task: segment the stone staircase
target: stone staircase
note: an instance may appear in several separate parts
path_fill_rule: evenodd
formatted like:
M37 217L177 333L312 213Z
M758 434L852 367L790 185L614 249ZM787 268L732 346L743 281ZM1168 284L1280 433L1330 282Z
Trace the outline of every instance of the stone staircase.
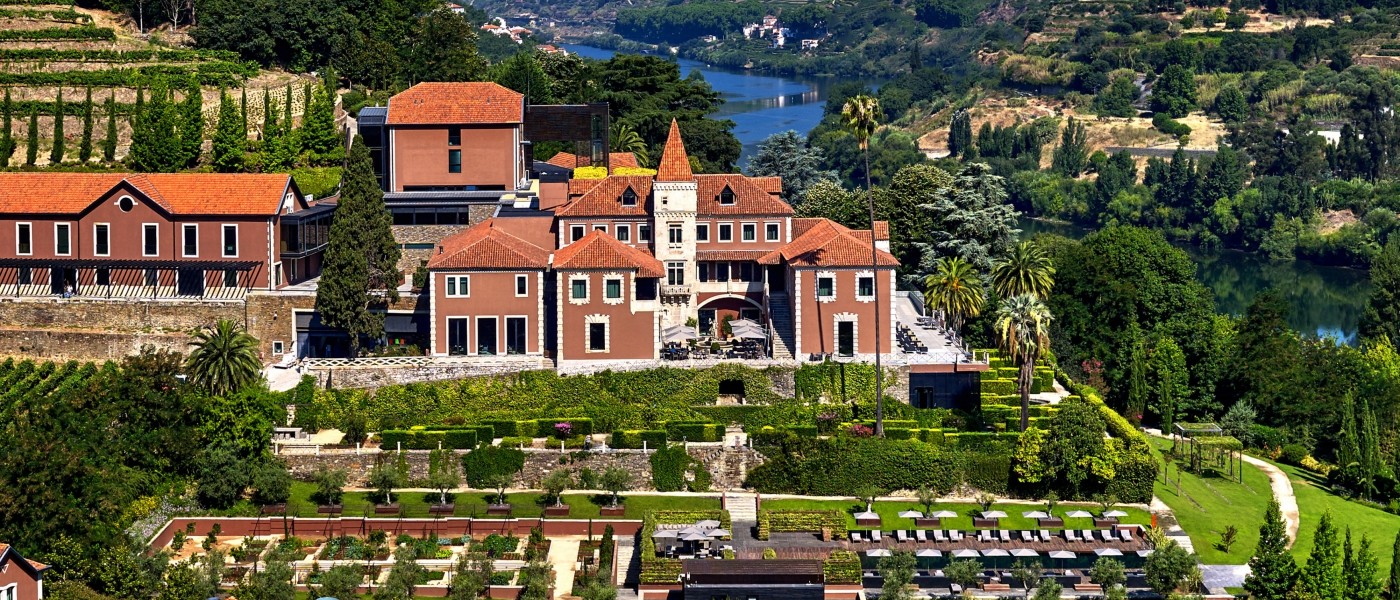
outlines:
M742 522L750 524L756 523L757 504L755 495L751 492L738 492L734 493L726 493L725 500L725 505L730 514L731 519L735 524L735 530L739 530L738 523Z
M640 561L636 554L635 539L630 537L617 537L616 542L616 558L614 566L616 581L620 592L629 586L634 586L639 582Z
M795 346L793 324L793 318L787 294L782 292L773 292L769 294L768 303L769 315L775 334L772 343L772 358L780 360L790 360L794 358L793 350Z

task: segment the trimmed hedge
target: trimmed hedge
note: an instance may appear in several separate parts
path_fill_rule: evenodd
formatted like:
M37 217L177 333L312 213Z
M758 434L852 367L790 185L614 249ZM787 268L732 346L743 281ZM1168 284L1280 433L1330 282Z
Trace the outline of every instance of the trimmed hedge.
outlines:
M611 448L626 449L642 449L644 441L647 449L665 448L668 438L668 433L663 430L619 430L613 432L609 444Z
M472 449L478 447L478 439L476 430L457 429L453 430L393 430L380 432L381 447L385 449L397 449L401 443L403 449L422 450L434 450L438 448L440 442L442 448L461 449Z
M665 425L668 437L673 440L683 440L691 442L719 442L724 440L726 426L707 422L670 422Z
M834 539L842 539L848 534L845 516L841 512L834 510L760 510L757 517L758 540L768 540L771 532L818 532L824 527L829 528Z
M570 425L571 435L581 435L585 436L593 434L593 420L585 417L561 417L557 418L544 418L536 420L535 437L557 437L556 425L560 423L566 423Z
M854 551L846 550L833 550L828 559L823 560L824 581L829 584L841 584L848 585L861 583L863 574L859 557Z
M981 393L984 395L1013 395L1018 393L1017 383L1015 379L992 379L981 381Z
M0 30L0 41L43 41L66 40L88 40L111 41L116 39L115 33L112 29L87 26L80 27L59 27L28 30Z

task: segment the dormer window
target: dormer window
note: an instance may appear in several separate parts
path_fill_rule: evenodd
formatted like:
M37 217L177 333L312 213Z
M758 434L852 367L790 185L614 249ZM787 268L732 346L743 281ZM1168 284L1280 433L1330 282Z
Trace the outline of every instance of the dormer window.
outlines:
M629 187L622 193L621 200L622 205L629 207L636 206L637 202L637 194Z
M731 205L735 204L735 196L730 187L726 186L719 195L719 203L722 205Z

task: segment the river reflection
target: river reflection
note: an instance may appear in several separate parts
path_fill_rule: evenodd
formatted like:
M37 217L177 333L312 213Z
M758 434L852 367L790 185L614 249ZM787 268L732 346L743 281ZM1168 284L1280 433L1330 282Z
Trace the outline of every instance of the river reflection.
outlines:
M1290 326L1297 331L1320 337L1334 337L1346 344L1356 344L1358 324L1370 294L1370 283L1366 272L1354 269L1318 265L1304 261L1274 261L1260 255L1231 250L1208 252L1189 244L1178 244L1197 264L1197 278L1214 293L1217 311L1241 316L1259 292L1272 288L1277 289L1290 303ZM1079 239L1091 231L1077 226L1022 218L1020 225L1024 236L1051 233Z

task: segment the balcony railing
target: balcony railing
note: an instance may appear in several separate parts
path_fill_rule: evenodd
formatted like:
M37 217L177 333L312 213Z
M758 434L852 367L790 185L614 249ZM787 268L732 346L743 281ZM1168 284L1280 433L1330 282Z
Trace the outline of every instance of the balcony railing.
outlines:
M687 296L691 294L691 286L687 284L673 285L668 285L664 284L660 286L660 291L662 296Z

